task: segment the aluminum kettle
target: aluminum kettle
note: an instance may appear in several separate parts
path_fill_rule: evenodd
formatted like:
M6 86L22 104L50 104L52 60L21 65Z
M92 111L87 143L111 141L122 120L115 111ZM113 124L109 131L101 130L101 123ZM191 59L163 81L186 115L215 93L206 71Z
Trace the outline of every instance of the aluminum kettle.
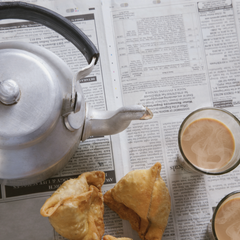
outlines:
M19 2L1 2L0 7L0 19L21 19L33 21L44 25L56 31L76 46L86 58L88 65L74 75L67 65L57 56L48 50L35 45L23 42L6 42L0 43L0 166L0 181L7 185L13 185L18 186L36 183L52 176L63 168L76 150L80 142L91 136L99 136L115 134L125 129L132 120L153 118L150 110L143 106L139 105L121 108L116 111L98 111L91 108L85 101L79 81L91 72L99 57L97 49L84 33L67 19L56 13L40 6Z

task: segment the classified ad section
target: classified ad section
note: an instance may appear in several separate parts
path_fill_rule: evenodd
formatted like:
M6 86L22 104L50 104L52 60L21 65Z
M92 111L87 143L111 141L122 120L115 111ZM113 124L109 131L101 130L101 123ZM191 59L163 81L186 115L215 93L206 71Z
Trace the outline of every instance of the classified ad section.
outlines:
M200 106L212 105L216 107L228 107L239 106L239 48L239 2L226 0L220 1L174 1L170 4L166 1L154 1L148 4L143 1L136 5L131 1L113 1L112 8L112 15L119 66L122 93L124 103L132 102L146 104L156 115L192 110Z
M112 12L116 43L116 48L118 53L119 67L123 98L123 103L141 103L149 107L153 111L154 116L169 113L192 110L198 106L199 102L203 105L207 105L211 100L211 93L205 56L199 17L195 3L183 4L177 2L170 5L163 1L150 4L145 8L134 4L130 1L128 6L121 7L116 0L116 5L113 5Z

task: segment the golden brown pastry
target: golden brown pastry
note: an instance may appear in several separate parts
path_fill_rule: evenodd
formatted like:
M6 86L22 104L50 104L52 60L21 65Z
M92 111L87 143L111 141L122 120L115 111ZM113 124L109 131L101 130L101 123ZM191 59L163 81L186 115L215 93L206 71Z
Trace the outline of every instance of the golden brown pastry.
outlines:
M41 215L45 217L48 217L51 224L58 233L69 240L100 240L104 232L103 214L104 212L103 197L101 189L105 179L105 175L104 172L98 171L84 173L77 178L66 181L56 190L50 198L46 200L40 211Z
M114 188L105 193L104 198L104 202L123 219L128 220L134 230L136 230L142 240L161 240L164 231L167 225L171 205L169 192L163 180L160 175L161 167L161 163L156 163L154 166L147 170L135 170L130 172L117 183Z
M124 238L126 237L120 238L116 238L110 235L105 235L103 238L103 240L134 240L130 238Z

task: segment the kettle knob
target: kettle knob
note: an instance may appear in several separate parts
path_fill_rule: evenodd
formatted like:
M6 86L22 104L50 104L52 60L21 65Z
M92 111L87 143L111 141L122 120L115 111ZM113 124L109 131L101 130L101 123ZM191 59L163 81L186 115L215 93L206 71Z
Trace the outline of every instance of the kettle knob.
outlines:
M11 105L18 102L20 98L20 90L19 86L14 80L10 79L6 80L5 80L1 82L0 83L0 100L3 104L7 105Z

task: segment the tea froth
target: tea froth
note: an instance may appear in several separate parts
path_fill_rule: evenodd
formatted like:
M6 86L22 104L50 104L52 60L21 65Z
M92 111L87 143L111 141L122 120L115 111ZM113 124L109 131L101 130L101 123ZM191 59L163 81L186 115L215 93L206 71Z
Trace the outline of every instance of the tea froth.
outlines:
M230 200L222 205L219 209L216 215L215 220L215 231L217 236L219 240L239 240L240 238L240 198L237 198Z
M181 141L182 149L185 155L189 161L196 166L205 169L219 169L226 165L231 159L234 153L235 145L234 139L232 134L228 127L221 122L217 120L209 118L203 118L194 121L186 128L182 136Z

